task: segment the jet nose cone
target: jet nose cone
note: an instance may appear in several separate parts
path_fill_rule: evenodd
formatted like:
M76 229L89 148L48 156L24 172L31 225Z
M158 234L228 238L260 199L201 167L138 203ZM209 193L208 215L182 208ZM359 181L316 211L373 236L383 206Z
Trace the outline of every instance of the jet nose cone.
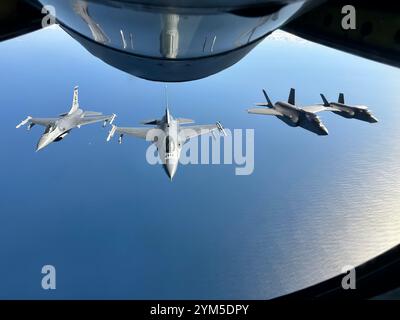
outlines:
M39 151L48 145L51 141L44 136L42 136L37 144L36 151L37 152Z
M325 126L321 128L322 130L322 135L328 135L329 133L326 127Z
M177 170L177 162L172 162L168 161L165 165L164 163L164 168L167 174L171 181L172 181L173 178Z
M371 116L370 122L373 123L377 123L378 121L378 120L375 116Z
M318 134L324 136L328 135L329 133L327 128L321 123L319 126L319 130Z

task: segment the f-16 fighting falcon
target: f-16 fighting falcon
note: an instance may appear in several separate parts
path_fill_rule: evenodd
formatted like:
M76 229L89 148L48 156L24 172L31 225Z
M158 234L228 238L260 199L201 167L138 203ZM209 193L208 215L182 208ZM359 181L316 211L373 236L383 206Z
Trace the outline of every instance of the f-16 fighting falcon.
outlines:
M339 94L338 102L328 102L328 101L323 94L320 94L323 101L323 106L327 107L331 107L337 110L332 112L346 118L352 118L371 123L375 123L379 120L374 116L372 114L368 107L363 105L353 105L353 106L345 104L344 96L343 92Z
M156 144L159 156L165 170L170 180L172 180L176 172L183 145L192 138L205 134L210 133L214 134L214 131L218 131L222 134L226 136L226 133L220 122L216 122L216 124L187 126L181 126L181 125L195 122L191 119L173 118L169 110L168 103L163 118L159 120L156 119L140 122L145 125L150 125L154 126L150 128L140 127L136 128L130 127L118 127L114 125L112 127L107 138L107 142L113 137L115 133L119 133L119 143L122 143L122 138L125 134L144 139Z
M15 127L18 128L28 123L28 131L35 125L40 125L46 128L37 145L36 151L39 151L51 143L62 140L67 135L68 135L73 128L79 128L83 125L104 121L103 127L109 122L111 125L116 116L115 114L109 115L103 115L101 112L85 111L80 108L78 100L78 87L75 87L74 90L72 106L69 112L65 113L53 118L34 118L29 116Z
M256 106L262 106L262 108L253 108L247 109L248 113L266 115L273 115L275 116L290 126L295 127L299 126L318 135L328 135L328 131L327 129L316 114L317 112L324 111L337 111L337 109L320 105L315 105L298 108L295 104L295 89L292 88L289 95L288 102L283 102L281 101L277 102L273 105L265 90L263 90L264 95L268 103L257 103Z

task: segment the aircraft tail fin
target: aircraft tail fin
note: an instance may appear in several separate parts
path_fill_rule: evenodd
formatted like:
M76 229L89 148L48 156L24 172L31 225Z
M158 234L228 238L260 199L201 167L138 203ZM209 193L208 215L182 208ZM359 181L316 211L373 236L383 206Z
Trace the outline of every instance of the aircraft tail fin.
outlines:
M345 104L344 94L342 93L340 93L338 99L338 103Z
M165 83L165 93L166 105L165 116L165 120L167 124L170 123L171 119L171 117L169 109L169 102L167 89L167 85Z
M72 106L68 114L70 114L74 112L79 109L78 91L79 90L78 86L75 86L74 89L73 97Z
M323 103L325 107L329 107L330 105L328 101L324 95L322 94L320 94L321 97L323 101Z
M290 90L288 101L289 104L294 105L295 105L295 90L296 89L292 88Z
M155 125L159 124L160 120L156 119L151 119L149 120L144 120L140 122L141 124L146 125Z
M168 106L165 111L165 120L167 124L171 123L171 116Z
M269 97L264 89L262 90L265 97L267 101L268 102L267 107L272 108L273 108L273 105Z

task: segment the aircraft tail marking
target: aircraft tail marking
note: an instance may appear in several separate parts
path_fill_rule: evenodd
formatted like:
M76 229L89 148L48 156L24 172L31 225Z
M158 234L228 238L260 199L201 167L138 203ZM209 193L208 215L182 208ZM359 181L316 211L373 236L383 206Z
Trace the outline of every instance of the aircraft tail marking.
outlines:
M73 97L72 106L68 114L72 114L74 112L79 109L78 91L79 90L78 86L75 86L74 89Z

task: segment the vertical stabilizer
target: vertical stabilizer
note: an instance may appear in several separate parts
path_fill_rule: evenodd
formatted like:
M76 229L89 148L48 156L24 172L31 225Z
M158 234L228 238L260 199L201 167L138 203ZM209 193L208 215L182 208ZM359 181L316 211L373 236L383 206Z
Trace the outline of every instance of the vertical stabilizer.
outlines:
M169 109L169 103L167 89L167 85L165 85L165 91L166 105L165 116L165 120L167 123L167 124L171 122L171 117Z
M338 103L345 104L344 94L342 93L339 94Z
M165 119L167 124L169 124L171 121L171 117L170 112L167 106L165 113Z
M288 103L292 105L295 105L295 90L296 89L292 88L291 87L289 96L288 101Z
M329 107L330 105L328 101L324 95L322 94L320 94L321 97L323 101L323 103L325 107Z
M74 112L79 109L78 92L78 86L75 86L73 96L72 106L68 114L72 114Z
M268 103L267 107L272 108L273 108L273 105L269 97L264 89L262 90L265 97Z

